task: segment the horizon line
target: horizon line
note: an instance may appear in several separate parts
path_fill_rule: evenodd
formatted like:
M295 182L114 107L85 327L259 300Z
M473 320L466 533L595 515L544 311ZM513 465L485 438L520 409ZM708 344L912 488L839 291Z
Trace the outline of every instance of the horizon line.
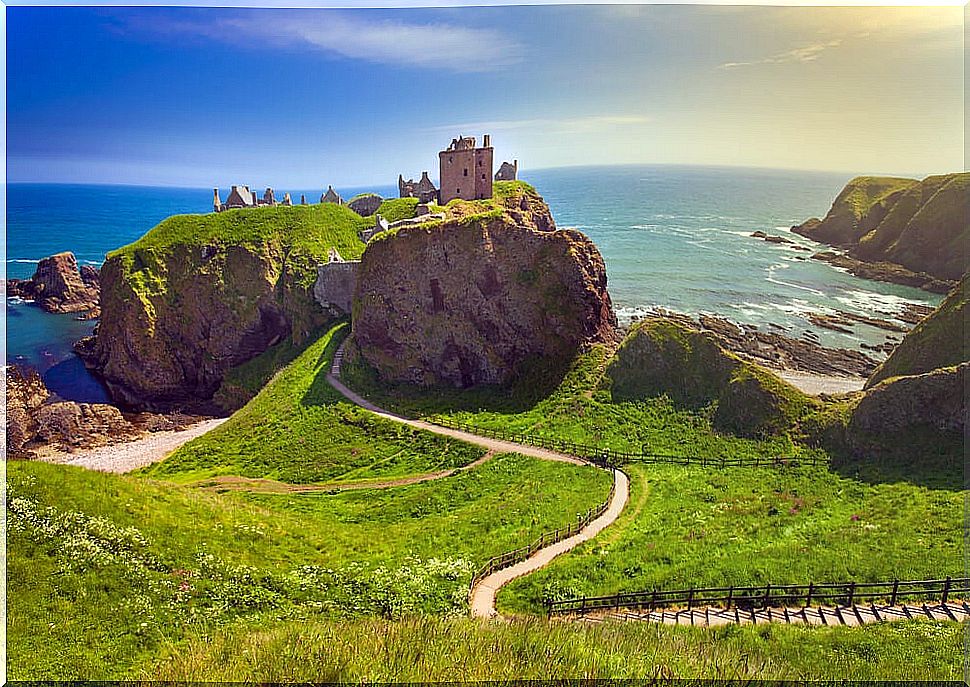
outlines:
M967 168L952 171L916 172L881 171L867 172L856 170L786 167L747 165L687 163L660 163L639 162L635 163L623 163L573 164L527 168L526 175L529 171L540 172L570 169L591 168L658 167L753 170L764 171L795 172L822 174L846 174L854 176L895 176L922 179L929 176L968 172ZM12 181L8 178L5 185L90 186L155 188L164 188L197 190L204 189L211 190L215 186L202 186L156 183L91 182L51 180L20 180ZM335 188L358 189L370 186L392 186L396 184L396 180L385 182L376 182L337 184L330 184ZM290 187L300 190L309 190L316 187L304 187L294 184ZM234 184L228 183L225 188L230 188ZM278 186L270 186L276 191ZM280 185L279 190L285 190Z

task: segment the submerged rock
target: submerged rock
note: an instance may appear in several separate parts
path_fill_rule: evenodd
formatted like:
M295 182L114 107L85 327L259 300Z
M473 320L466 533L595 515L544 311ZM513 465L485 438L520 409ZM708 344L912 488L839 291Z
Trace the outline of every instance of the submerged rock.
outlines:
M359 269L353 309L352 354L361 356L386 381L466 387L510 382L527 362L541 361L568 362L585 344L613 340L616 321L608 292L604 261L593 243L578 230L557 230L547 207L539 195L525 184L511 182L509 194L494 201L498 209L484 214L471 203L466 217L461 204L449 208L451 219L387 232L368 244Z

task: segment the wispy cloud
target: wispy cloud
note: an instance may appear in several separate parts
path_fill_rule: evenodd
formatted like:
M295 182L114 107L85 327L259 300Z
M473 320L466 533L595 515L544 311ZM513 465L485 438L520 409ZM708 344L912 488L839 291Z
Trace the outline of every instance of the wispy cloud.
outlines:
M345 58L406 67L429 68L460 72L488 71L517 63L522 59L522 46L494 29L469 27L439 22L419 23L380 18L370 13L351 14L332 10L302 11L243 10L223 16L207 14L206 18L168 18L160 21L157 15L147 18L136 15L122 18L114 26L121 33L149 35L168 38L213 40L258 48L283 49L310 49Z
M480 132L513 131L526 131L544 133L576 133L590 131L605 127L638 126L652 121L649 117L641 115L614 115L610 114L558 118L538 118L464 122L430 127L424 130L438 133L442 132L458 134Z
M719 65L719 69L732 69L761 64L800 63L807 63L817 60L820 54L829 49L838 47L843 43L842 39L835 39L825 42L820 42L799 47L757 60L729 62Z

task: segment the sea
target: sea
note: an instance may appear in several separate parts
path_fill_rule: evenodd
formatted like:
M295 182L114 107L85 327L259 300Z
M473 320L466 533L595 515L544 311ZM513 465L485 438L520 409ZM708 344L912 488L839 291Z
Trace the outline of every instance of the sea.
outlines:
M812 335L824 345L854 349L887 341L887 331L859 324L848 334L814 326L806 315L842 311L890 319L908 304L938 305L942 297L913 288L860 279L794 248L795 244L819 251L822 246L790 232L790 227L810 217L823 216L851 174L735 168L663 166L614 166L520 170L520 178L533 184L549 203L558 226L579 228L593 240L605 259L611 296L621 323L628 323L657 307L692 315L710 314L799 337ZM170 215L211 212L212 189L132 186L8 184L7 188L6 277L30 278L40 258L65 250L73 251L80 264L101 265L107 252L130 243ZM22 300L7 298L5 328L6 362L36 367L53 393L71 401L98 402L109 400L105 390L72 353L72 342L91 334L96 323L69 314L51 315ZM393 197L398 190L392 184L336 189L345 198L366 190ZM750 236L754 230L785 237L794 244L775 244ZM302 192L312 201L319 198L322 189L281 189L297 200Z

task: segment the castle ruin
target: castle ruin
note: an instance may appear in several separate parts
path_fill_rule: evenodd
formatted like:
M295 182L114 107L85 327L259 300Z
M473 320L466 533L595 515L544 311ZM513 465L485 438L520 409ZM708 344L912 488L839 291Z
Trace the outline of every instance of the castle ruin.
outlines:
M490 144L490 135L484 134L482 147L476 147L476 138L460 136L452 140L450 146L445 150L439 152L440 185L439 203L443 205L456 198L468 200L488 199L492 197L493 149Z

